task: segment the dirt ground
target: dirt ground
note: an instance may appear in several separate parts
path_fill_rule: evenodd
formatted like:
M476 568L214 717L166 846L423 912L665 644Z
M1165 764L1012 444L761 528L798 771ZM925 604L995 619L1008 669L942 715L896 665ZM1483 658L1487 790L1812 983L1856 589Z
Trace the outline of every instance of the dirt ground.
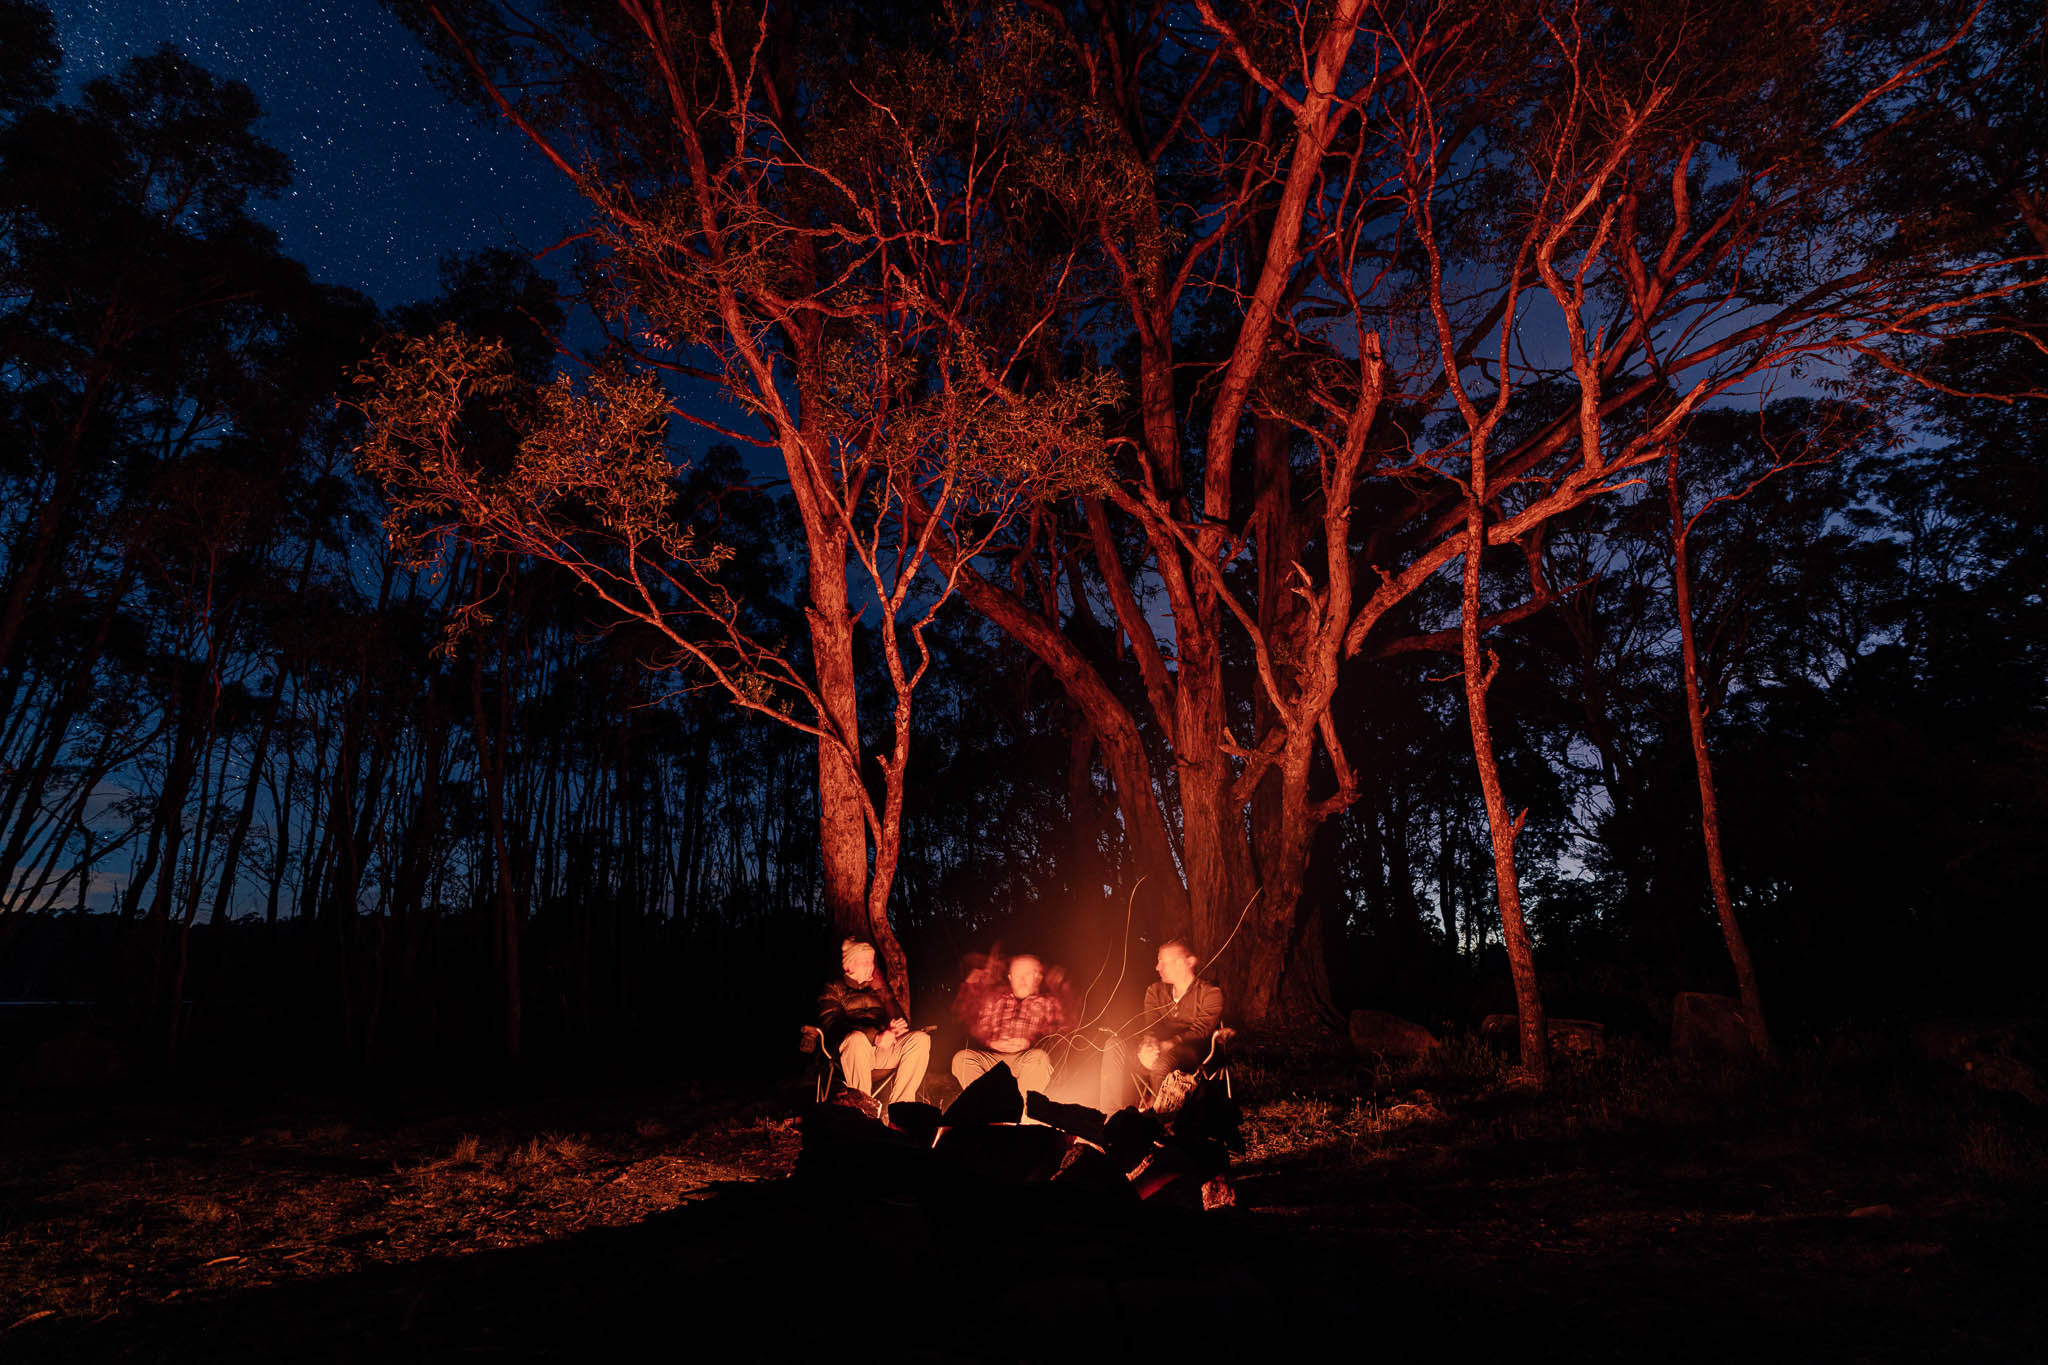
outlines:
M2041 1360L2048 1323L2048 1121L2026 1102L1862 1049L1811 1050L1772 1073L1721 1075L1627 1054L1568 1067L1542 1096L1513 1088L1485 1054L1463 1048L1405 1073L1306 1047L1271 1044L1236 1067L1249 1147L1234 1171L1239 1207L1210 1214L1109 1206L1055 1186L935 1198L927 1191L826 1189L791 1174L799 1151L800 1080L745 1094L587 1084L467 1097L17 1103L0 1126L0 1360L821 1359L849 1351L893 1361L1127 1360L1318 1357L1457 1360L1508 1349L1537 1360L1711 1359L1760 1354L1848 1360Z

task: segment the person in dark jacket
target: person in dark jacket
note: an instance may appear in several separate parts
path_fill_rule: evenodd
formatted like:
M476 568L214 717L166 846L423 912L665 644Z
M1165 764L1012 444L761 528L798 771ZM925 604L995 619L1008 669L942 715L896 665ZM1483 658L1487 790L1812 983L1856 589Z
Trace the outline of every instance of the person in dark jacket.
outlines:
M827 1048L837 1056L846 1085L887 1105L916 1098L928 1068L931 1038L927 1032L913 1031L883 977L877 972L873 944L849 938L841 944L842 975L823 989L818 1000L819 1025ZM875 1094L874 1075L893 1069L885 1095Z
M1103 1064L1101 1106L1108 1113L1127 1102L1134 1079L1131 1064L1134 1059L1148 1094L1155 1092L1169 1072L1194 1070L1206 1057L1211 1039L1221 1023L1225 1000L1221 988L1196 976L1199 960L1184 939L1170 939L1159 946L1155 964L1159 980L1148 987L1135 1026L1141 1030L1130 1038L1119 1038L1107 1046Z

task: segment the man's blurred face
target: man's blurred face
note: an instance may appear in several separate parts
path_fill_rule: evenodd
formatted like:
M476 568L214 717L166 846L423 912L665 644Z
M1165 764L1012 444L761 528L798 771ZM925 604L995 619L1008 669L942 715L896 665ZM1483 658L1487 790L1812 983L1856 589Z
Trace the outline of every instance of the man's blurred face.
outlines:
M1161 980L1172 986L1184 986L1193 980L1194 959L1177 945L1167 945L1159 950L1156 961L1156 970Z
M1041 987L1044 973L1042 965L1035 957L1021 956L1012 960L1008 972L1008 980L1013 993L1020 998L1026 998L1036 994Z
M875 955L871 947L850 951L844 958L844 968L848 977L858 983L867 983L874 974Z

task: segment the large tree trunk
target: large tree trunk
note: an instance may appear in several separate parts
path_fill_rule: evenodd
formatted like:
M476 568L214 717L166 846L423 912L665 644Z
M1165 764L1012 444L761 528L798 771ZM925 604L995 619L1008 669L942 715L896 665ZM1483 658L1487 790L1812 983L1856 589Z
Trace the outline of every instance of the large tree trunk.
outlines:
M1719 821L1717 793L1707 739L1690 594L1688 550L1688 525L1684 516L1675 447L1666 454L1666 482L1672 534L1674 605L1679 627L1686 708L1701 803L1703 839L1714 905L1736 978L1753 1045L1761 1057L1770 1058L1773 1052L1760 992L1746 942L1735 913L1724 860Z
M1298 954L1299 909L1309 851L1315 828L1307 803L1308 770L1313 751L1310 742L1290 741L1271 777L1278 789L1262 844L1260 902L1248 917L1253 932L1242 1007L1246 1022L1312 1022L1311 1018L1293 1016L1331 1013L1325 961L1316 932L1317 950L1311 957Z
M986 579L969 565L959 566L959 590L968 603L1044 663L1098 737L1102 765L1112 784L1137 877L1144 881L1142 926L1159 938L1186 934L1191 930L1187 898L1169 839L1166 817L1157 800L1151 768L1136 721L1124 703L1073 641L1013 594ZM1133 642L1140 651L1152 647L1149 634ZM943 567L953 567L940 546L934 550Z
M1548 1078L1547 1031L1531 944L1522 911L1514 850L1522 819L1510 816L1503 793L1490 725L1487 696L1498 657L1481 653L1480 574L1485 540L1483 455L1474 454L1473 488L1467 504L1463 597L1460 626L1465 691L1475 760L1485 801L1492 847L1498 901L1518 1009L1522 1069L1539 1086Z

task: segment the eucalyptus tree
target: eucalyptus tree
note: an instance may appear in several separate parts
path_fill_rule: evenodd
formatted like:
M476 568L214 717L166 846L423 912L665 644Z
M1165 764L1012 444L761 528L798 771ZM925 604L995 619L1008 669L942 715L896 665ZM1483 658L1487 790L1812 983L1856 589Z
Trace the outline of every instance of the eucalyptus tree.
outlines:
M901 522L891 538L1030 652L1065 689L1117 806L1131 869L1154 884L1158 928L1188 926L1212 954L1244 935L1243 957L1222 963L1254 1021L1329 1011L1318 913L1301 913L1315 835L1392 756L1347 754L1334 723L1349 660L1403 649L1456 647L1529 1065L1541 1076L1543 1033L1531 948L1517 901L1517 812L1492 756L1488 632L1554 602L1540 539L1556 518L1650 478L1691 419L1761 378L1875 352L1911 369L1895 342L1952 335L2027 286L2009 251L1904 225L1865 192L1925 102L1964 98L1935 74L1997 42L1971 15L1892 6L1755 5L1717 13L1545 0L1500 4L1114 3L931 7L888 19L857 5L815 24L778 5L654 7L625 0L526 13L494 5L403 5L457 80L528 133L594 205L588 272L620 357L592 374L606 401L576 410L639 413L608 435L594 416L558 452L647 446L658 415L721 428L781 457L803 520L814 676L783 673L733 641L724 685L745 706L784 686L818 742L828 900L845 922L885 923L891 797L863 806L846 569L876 580L880 632L912 601L867 564L885 544L848 494L882 489ZM1104 473L1062 489L1048 462L1096 463L1051 432L1107 413ZM927 501L938 471L973 468L998 516L952 517ZM1403 605L1456 572L1456 611L1422 618ZM966 446L1034 453L1019 470L936 457ZM711 384L724 409L651 385L654 374ZM919 452L870 483L882 451ZM998 425L964 441L959 414Z

